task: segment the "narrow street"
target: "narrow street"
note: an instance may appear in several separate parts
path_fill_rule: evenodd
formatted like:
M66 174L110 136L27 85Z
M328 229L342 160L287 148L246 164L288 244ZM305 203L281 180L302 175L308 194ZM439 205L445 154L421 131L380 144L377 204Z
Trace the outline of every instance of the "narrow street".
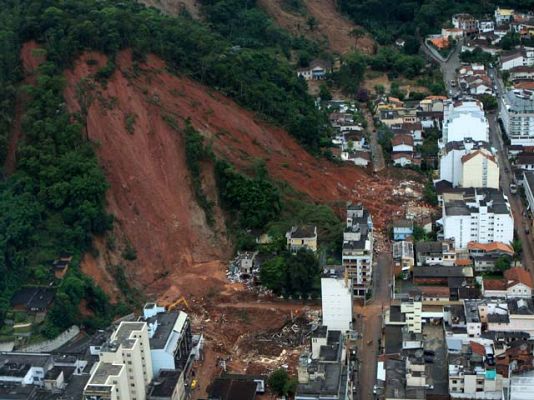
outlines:
M362 110L367 122L367 129L370 134L370 144L371 152L373 167L373 171L377 172L385 169L385 161L382 146L378 142L377 137L377 133L372 114L368 108L365 105Z
M523 245L523 250L522 263L530 272L534 277L534 247L530 236L525 233L525 226L529 225L528 217L523 214L525 210L519 193L514 195L510 193L510 184L512 180L512 172L511 165L504 147L500 128L496 120L497 118L496 113L488 114L488 120L490 128L490 140L492 145L496 148L498 152L500 172L500 181L502 190L508 198L513 212L515 228L517 236L521 241Z
M382 336L382 316L384 311L389 308L391 301L391 286L392 266L393 262L390 254L388 252L377 255L377 264L375 268L373 296L365 306L361 305L355 305L354 310L356 317L356 330L363 335L358 344L359 372L358 382L359 388L357 400L367 400L373 398L372 390L376 379L377 357L379 353L379 342Z

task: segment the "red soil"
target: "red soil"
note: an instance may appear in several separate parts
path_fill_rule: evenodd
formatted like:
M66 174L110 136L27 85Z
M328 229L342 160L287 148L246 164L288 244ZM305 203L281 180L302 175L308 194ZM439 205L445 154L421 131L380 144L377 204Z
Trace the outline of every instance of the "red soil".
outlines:
M166 73L164 63L156 57L150 56L145 64L134 69L129 52L122 52L117 58L117 70L104 87L97 85L91 92L86 91L84 96L93 98L87 112L87 135L96 145L96 150L111 187L107 196L109 211L115 215L119 231L131 242L137 253L137 260L128 263L127 272L133 282L147 293L170 300L180 294L196 297L205 295L209 288L223 290L225 279L222 264L231 254L232 250L227 238L220 209L215 207L216 228L207 225L203 211L198 206L191 188L181 134L169 127L162 117L171 115L179 122L191 117L192 125L205 136L218 157L226 158L239 168L247 168L256 158L265 160L272 178L286 182L313 201L341 206L348 200L363 202L370 210L378 227L383 228L386 220L400 209L400 202L390 196L397 179L372 176L362 169L348 165L340 166L310 155L285 131L262 122L252 113L243 109L227 98L189 79ZM90 77L107 61L101 54L87 53L80 58L73 69L65 72L68 84L65 95L70 111L80 110L77 87L81 79ZM205 169L204 186L208 195L216 192L209 167ZM125 121L128 115L136 117L133 132L128 134ZM110 284L94 275L98 283L105 287ZM105 257L100 257L100 269L106 266ZM87 65L88 59L97 60L97 65Z
M259 0L258 5L275 20L277 24L294 35L303 35L320 43L325 43L327 48L333 52L339 54L344 54L352 50L358 50L368 54L374 54L376 45L372 37L366 35L359 37L352 36L351 32L355 29L363 30L339 12L336 8L335 0L303 0L304 9L300 12L293 12L288 10L283 4L283 0ZM318 21L318 25L312 32L309 28L306 21L309 17L313 17Z
M23 135L21 127L21 119L24 111L24 107L28 99L28 95L20 88L17 94L15 108L15 117L10 133L6 158L4 168L7 174L12 174L16 166L16 154L17 146ZM22 64L24 77L23 83L33 85L36 81L36 72L38 67L45 59L40 47L35 41L30 41L23 44L20 56Z

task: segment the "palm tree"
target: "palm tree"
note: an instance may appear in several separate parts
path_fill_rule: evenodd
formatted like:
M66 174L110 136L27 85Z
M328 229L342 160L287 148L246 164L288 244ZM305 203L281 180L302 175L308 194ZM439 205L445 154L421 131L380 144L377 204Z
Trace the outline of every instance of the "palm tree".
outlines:
M517 262L521 260L522 248L522 244L521 240L517 239L515 239L510 243L514 253L513 258L514 264L514 268L517 264Z

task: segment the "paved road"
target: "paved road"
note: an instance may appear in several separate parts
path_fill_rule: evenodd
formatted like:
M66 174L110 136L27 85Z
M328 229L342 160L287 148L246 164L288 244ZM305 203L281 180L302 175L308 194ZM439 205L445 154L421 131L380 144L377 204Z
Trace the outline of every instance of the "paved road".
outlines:
M422 44L421 48L425 54L426 54L439 64L442 72L446 88L448 94L452 89L454 93L457 89L452 88L450 84L451 80L456 78L456 71L460 66L460 62L459 55L461 51L462 43L459 43L449 57L449 58L444 61L440 58L437 58L433 52L429 50L426 44Z
M508 197L512 209L517 237L521 240L523 247L522 263L530 272L534 277L534 244L529 235L525 234L524 227L529 224L528 217L524 216L524 207L519 193L514 195L510 193L509 186L512 179L512 169L503 143L500 129L496 121L496 113L488 114L488 120L490 128L490 138L492 146L496 148L498 152L500 171L500 181L502 190Z
M391 305L390 288L393 262L389 252L385 252L377 256L377 263L374 273L374 290L373 297L369 303L364 306L360 305L355 305L355 314L357 317L356 328L357 332L362 334L362 338L358 343L359 371L358 383L359 388L357 400L368 400L373 398L372 389L376 380L377 356L379 353L379 341L382 336L382 314ZM371 340L372 344L368 344Z
M367 128L370 133L370 145L373 167L373 171L377 172L385 169L385 161L382 146L378 143L377 138L377 133L372 114L366 106L362 106L362 112L366 118L367 124Z

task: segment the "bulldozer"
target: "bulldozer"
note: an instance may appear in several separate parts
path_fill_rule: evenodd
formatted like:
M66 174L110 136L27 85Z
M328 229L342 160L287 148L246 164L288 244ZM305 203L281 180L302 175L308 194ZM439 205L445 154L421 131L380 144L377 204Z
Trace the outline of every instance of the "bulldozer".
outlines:
M172 303L168 304L165 305L165 309L168 311L172 311L176 309L180 304L183 304L188 311L191 311L191 309L187 301L184 296L182 296Z

